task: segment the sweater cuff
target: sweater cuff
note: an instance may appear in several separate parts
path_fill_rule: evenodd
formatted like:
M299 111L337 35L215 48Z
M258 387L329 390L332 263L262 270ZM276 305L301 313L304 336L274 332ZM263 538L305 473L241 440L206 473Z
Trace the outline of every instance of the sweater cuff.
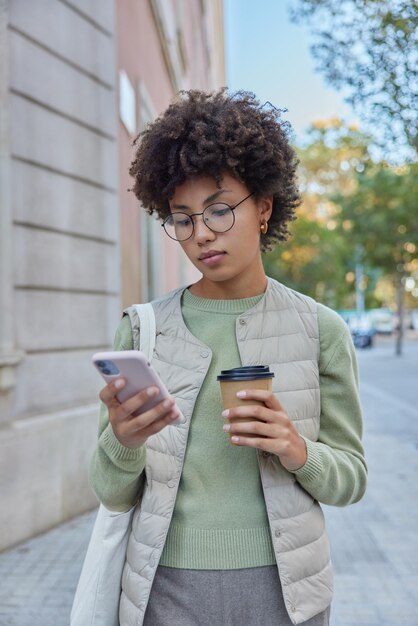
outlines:
M320 449L316 442L314 442L304 437L302 437L305 442L307 450L307 461L302 467L292 472L296 477L300 481L310 482L316 480L322 472L323 466Z
M114 434L111 424L109 423L99 438L99 445L104 451L111 461L118 467L122 469L133 470L140 467L141 472L145 465L146 449L145 445L135 448L129 448L122 445Z

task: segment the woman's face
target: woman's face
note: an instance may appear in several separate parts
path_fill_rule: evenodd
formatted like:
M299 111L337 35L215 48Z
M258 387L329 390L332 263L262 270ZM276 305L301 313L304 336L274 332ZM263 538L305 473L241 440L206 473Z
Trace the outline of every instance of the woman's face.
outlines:
M182 212L187 214L200 213L208 206L214 203L224 203L232 207L241 203L235 210L235 222L230 230L220 233L214 232L204 223L201 215L193 217L194 231L190 238L180 243L187 256L193 264L203 275L202 279L191 288L192 292L203 297L214 298L242 298L260 294L265 290L266 282L260 251L260 225L264 220L268 220L271 214L272 198L263 198L257 201L253 195L244 200L250 193L248 188L229 174L225 174L219 186L214 179L207 177L189 180L177 187L170 201L171 213Z

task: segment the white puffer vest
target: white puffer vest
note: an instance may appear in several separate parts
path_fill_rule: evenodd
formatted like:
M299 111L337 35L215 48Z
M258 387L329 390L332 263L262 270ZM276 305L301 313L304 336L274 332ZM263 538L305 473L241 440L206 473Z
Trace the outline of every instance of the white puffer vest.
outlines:
M122 626L141 626L153 581L169 528L183 465L190 422L197 396L208 370L211 358L211 350L191 334L185 325L181 312L182 288L152 303L156 318L156 341L153 359L153 365L176 400L182 415L182 423L178 426L169 426L147 441L146 479L143 495L134 514L123 575L120 605L120 621ZM236 325L236 334L242 365L261 364L269 365L274 372L273 387L300 434L313 441L317 440L319 430L320 402L318 361L319 355L319 336L316 305L313 300L289 289L270 278L265 295L254 307L239 316ZM332 601L332 575L328 542L322 510L319 505L297 482L294 475L283 468L277 456L259 452L258 456L261 478L284 599L291 621L298 624L325 610ZM139 330L139 321L132 309L126 309L131 318L134 336Z

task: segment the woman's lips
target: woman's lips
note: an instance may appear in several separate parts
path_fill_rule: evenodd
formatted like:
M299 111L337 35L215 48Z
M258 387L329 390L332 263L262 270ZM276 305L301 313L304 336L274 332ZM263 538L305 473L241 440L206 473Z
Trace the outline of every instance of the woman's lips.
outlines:
M225 254L224 252L219 251L216 251L205 254L200 257L199 256L199 260L207 266L212 266L217 264L222 259Z

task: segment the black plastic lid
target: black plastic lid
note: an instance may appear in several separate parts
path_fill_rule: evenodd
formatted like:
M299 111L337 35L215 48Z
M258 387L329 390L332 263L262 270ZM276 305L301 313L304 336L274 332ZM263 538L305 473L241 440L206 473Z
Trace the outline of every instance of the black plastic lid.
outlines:
M216 377L218 381L234 381L249 380L270 378L274 378L274 373L270 371L269 366L256 365L258 366L244 366L227 370L222 370L220 374Z

